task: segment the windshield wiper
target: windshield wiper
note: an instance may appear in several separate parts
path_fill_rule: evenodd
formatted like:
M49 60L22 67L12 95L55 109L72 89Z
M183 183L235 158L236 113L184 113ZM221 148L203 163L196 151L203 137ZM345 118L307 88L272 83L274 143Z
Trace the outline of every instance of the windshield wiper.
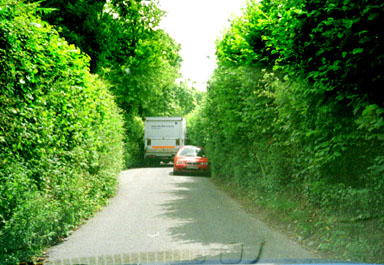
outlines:
M221 264L241 264L239 263L243 262L243 258L244 248L242 243L241 245L241 249L240 256L238 260L229 262L225 262L222 258L222 252L220 255L220 260ZM265 242L266 241L262 241L259 248L257 256L255 259L248 262L246 263L249 264L257 264L260 260L263 249Z

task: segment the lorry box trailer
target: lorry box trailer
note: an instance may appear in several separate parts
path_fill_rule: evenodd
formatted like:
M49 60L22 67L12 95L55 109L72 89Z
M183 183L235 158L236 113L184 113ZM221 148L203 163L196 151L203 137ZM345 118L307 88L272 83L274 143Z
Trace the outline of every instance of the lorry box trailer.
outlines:
M144 141L145 151L144 153L146 162L149 164L158 164L162 161L167 163L173 160L173 158L181 146L185 145L186 131L186 120L182 117L145 117L145 137Z

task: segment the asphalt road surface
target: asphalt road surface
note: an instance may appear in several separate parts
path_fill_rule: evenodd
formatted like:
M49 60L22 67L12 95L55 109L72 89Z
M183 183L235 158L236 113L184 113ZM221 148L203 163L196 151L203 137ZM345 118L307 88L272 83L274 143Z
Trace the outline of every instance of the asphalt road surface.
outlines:
M240 259L249 260L257 257L263 243L261 258L265 259L272 258L290 258L301 259L316 258L315 255L302 248L282 234L271 229L264 223L247 213L234 201L216 187L209 178L194 176L174 176L170 167L158 167L127 170L121 173L119 192L102 211L98 212L94 217L75 231L63 242L47 250L47 260L54 264L112 264L135 263L151 263L167 261L196 260L219 258L223 260L231 260Z

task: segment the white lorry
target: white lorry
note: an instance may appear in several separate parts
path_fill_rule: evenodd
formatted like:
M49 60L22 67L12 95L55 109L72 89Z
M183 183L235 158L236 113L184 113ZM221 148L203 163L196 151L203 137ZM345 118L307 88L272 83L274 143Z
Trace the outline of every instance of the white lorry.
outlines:
M182 117L145 117L145 150L144 154L147 164L160 164L160 160L167 163L173 160L173 158L181 146L185 145L186 131L186 120Z

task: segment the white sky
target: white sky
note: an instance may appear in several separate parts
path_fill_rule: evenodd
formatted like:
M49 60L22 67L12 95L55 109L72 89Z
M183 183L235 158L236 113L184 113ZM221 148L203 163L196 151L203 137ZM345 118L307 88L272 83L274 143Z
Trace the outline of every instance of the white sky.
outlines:
M181 68L181 73L185 79L190 79L195 82L194 87L200 90L206 90L206 83L211 75L216 65L215 60L215 40L222 35L223 29L229 27L230 23L228 21L233 15L241 15L241 8L245 6L246 0L159 0L160 8L167 12L160 25L160 27L166 30L182 47L180 54L183 58L183 62Z

